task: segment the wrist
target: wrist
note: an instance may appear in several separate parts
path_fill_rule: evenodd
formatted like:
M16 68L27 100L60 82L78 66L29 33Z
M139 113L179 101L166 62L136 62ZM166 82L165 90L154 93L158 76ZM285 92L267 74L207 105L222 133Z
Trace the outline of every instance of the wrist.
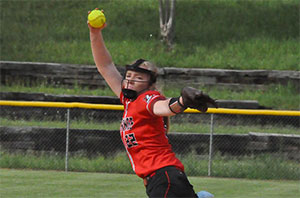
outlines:
M90 31L90 41L93 42L97 42L98 41L103 42L103 39L101 31L97 32L94 32Z
M176 97L178 98L171 98L169 102L169 107L170 111L174 113L175 114L182 113L186 108L182 105L184 104L180 103L182 102L182 98L181 97ZM180 102L180 98L181 98L181 102Z

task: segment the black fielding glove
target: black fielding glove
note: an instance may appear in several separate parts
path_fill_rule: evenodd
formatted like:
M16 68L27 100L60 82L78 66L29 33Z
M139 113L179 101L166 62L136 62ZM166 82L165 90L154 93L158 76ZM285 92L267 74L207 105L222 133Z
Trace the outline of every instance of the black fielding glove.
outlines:
M218 108L218 106L215 100L210 97L206 94L201 91L191 87L184 87L181 91L181 95L183 100L184 106L184 107L188 108L187 107L191 108L196 109L204 113L206 112L208 108L208 104L210 104L217 108Z

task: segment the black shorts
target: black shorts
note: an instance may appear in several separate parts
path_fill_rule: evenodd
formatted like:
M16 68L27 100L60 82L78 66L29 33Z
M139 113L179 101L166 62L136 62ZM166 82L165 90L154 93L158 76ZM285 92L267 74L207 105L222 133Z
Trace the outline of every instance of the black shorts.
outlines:
M169 166L160 169L156 171L152 175L154 176L149 176L145 178L147 183L146 188L146 192L149 197L150 198L170 198L177 197L196 198L197 196L194 191L192 186L189 182L184 172L177 168L173 166Z

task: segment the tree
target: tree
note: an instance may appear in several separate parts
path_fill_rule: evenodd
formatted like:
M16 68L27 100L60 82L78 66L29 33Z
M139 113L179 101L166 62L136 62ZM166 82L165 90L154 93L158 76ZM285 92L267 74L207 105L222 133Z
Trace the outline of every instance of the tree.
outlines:
M175 35L174 29L175 19L175 6L176 0L159 0L159 6L160 26L160 30L162 38L162 41L167 45L169 50L171 50L173 46L173 42Z

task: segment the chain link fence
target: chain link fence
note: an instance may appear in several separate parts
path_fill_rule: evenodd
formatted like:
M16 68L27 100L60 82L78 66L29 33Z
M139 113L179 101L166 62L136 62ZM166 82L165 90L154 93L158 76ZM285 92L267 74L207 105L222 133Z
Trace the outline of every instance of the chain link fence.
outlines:
M281 113L277 115L255 115L222 113L216 110L216 112L203 114L193 112L180 114L170 118L171 127L168 137L174 151L184 164L186 173L191 176L207 176L265 179L300 179L300 148L299 111L291 115ZM0 114L1 123L0 132L0 167L5 168L18 168L49 169L71 171L109 172L122 173L133 173L119 134L119 128L123 110L96 109L92 107L82 108L66 108L26 106L11 106L2 104Z

